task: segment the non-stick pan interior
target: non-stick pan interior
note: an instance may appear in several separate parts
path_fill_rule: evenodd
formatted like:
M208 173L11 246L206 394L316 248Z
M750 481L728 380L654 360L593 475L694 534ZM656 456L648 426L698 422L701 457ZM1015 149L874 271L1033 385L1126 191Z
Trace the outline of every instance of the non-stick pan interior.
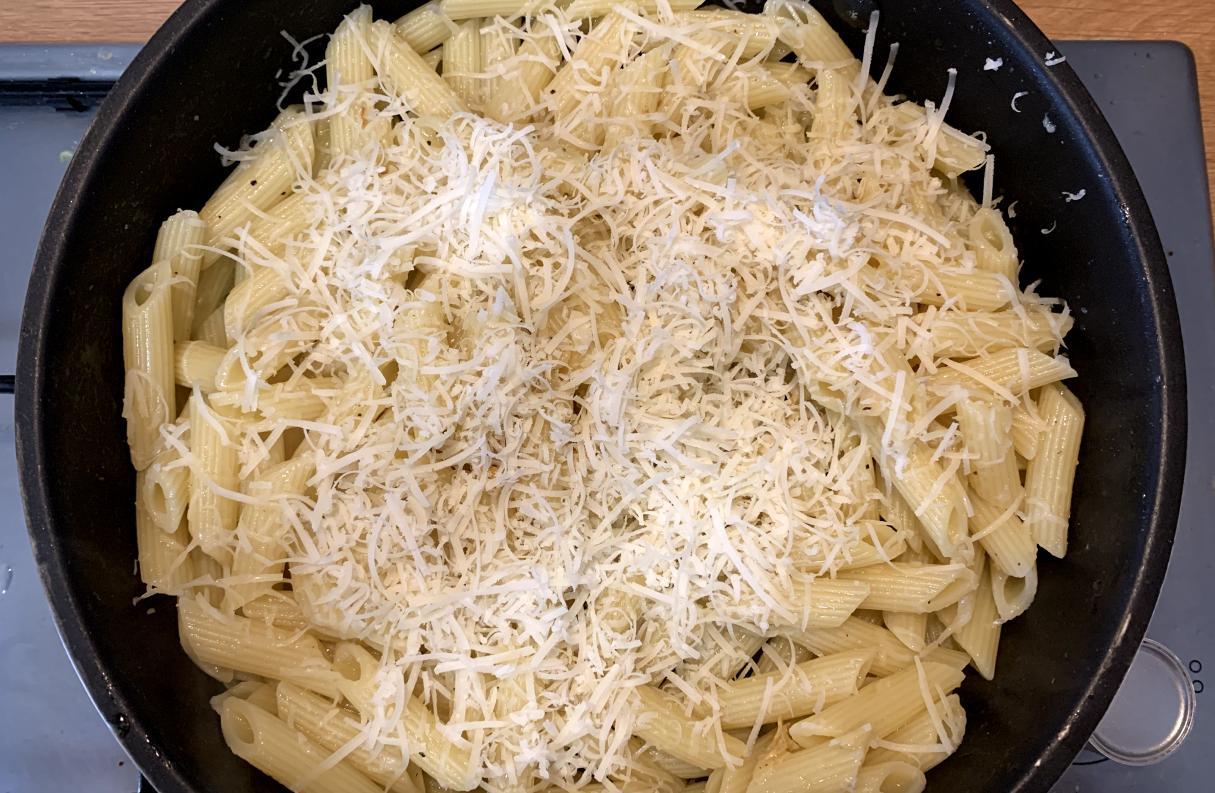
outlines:
M1030 278L1042 278L1042 293L1065 296L1077 318L1068 351L1080 376L1073 387L1090 412L1074 504L1074 538L1065 561L1041 561L1041 586L1033 609L1005 630L994 684L970 675L963 694L971 725L961 751L930 775L930 791L1044 791L1082 744L1119 680L1150 614L1171 542L1181 478L1184 388L1170 287L1148 212L1107 128L1067 65L1043 67L1050 46L1006 2L905 0L883 4L874 71L881 72L892 41L901 43L891 87L922 101L941 99L950 67L958 71L950 121L966 131L985 130L996 154L996 193L1017 204L1011 226ZM143 589L134 571L133 474L127 457L121 412L120 297L127 282L148 264L158 223L177 208L198 208L224 175L213 144L235 145L242 134L263 128L273 117L282 79L295 65L285 31L299 41L330 31L354 4L346 0L209 0L186 3L124 78L83 144L53 210L30 286L19 367L19 444L31 532L67 643L101 710L161 791L267 791L279 788L227 752L207 700L222 688L193 667L178 646L173 601L160 597L133 603ZM377 3L379 17L408 11L409 2ZM858 52L862 34L839 23ZM983 70L988 57L1004 60L999 71Z

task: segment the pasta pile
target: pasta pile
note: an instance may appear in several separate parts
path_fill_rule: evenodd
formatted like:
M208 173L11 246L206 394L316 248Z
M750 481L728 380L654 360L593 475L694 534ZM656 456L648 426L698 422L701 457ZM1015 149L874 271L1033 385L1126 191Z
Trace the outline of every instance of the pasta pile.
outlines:
M940 107L900 100L869 78L874 25L861 63L806 2L773 0L755 16L683 0L569 0L520 6L513 0L440 0L389 24L362 6L340 24L303 100L226 156L238 165L201 211L181 210L162 225L151 264L123 297L127 429L137 478L139 570L151 593L176 594L183 649L228 689L213 702L232 751L293 790L338 791L913 791L959 745L966 723L956 690L967 665L992 678L1002 624L1024 612L1035 594L1037 547L1062 557L1084 411L1061 381L1076 374L1058 350L1071 322L1065 306L1018 286L1018 252L991 195L987 145L943 123L951 87ZM980 204L959 183L960 173L986 167L989 186Z

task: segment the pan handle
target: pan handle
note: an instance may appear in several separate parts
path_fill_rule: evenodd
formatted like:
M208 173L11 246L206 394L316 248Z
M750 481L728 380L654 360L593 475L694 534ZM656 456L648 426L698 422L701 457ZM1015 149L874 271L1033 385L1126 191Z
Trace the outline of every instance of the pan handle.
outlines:
M0 394L13 394L15 386L15 375L0 375Z

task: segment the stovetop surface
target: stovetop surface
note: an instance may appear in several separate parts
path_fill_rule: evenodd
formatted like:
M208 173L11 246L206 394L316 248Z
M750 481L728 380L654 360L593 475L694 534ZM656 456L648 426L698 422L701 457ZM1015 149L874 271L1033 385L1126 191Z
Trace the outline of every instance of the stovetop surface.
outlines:
M1160 230L1176 289L1186 350L1190 411L1189 446L1183 502L1171 566L1148 634L1177 653L1190 671L1200 706L1192 735L1183 746L1158 765L1136 768L1120 766L1086 750L1051 793L1130 793L1134 791L1202 791L1211 789L1215 770L1215 722L1202 713L1205 663L1215 664L1215 637L1205 609L1215 596L1215 452L1215 268L1196 82L1190 52L1171 42L1072 42L1059 45L1104 110L1137 172ZM61 645L32 558L23 521L15 459L11 404L0 403L0 674L0 702L5 703L5 726L0 728L0 793L58 793L64 791L131 793L138 787L138 774L85 694ZM39 232L60 178L104 91L136 52L132 46L52 46L0 45L0 241L0 373L13 372L24 291Z

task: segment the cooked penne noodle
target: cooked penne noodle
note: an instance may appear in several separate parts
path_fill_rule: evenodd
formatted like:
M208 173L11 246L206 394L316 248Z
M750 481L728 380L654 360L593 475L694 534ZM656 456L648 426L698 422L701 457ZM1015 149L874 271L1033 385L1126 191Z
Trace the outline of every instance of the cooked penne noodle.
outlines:
M911 719L924 705L922 689L926 680L927 691L934 692L939 689L948 693L960 685L964 674L955 667L930 661L908 667L893 675L863 686L857 694L793 724L788 734L799 743L812 741L816 737L839 737L868 724L873 738L883 738Z
M325 769L329 752L309 741L278 718L240 697L228 697L220 705L221 726L225 740L232 752L292 790L301 790L306 783L311 783L310 788L338 793L380 793L383 789L343 761Z
M440 12L450 20L459 20L482 17L517 17L530 13L542 5L538 0L440 0L439 4Z
M441 785L452 790L467 791L477 787L472 776L475 772L467 749L456 744L439 730L436 720L429 710L412 696L405 703L400 722L410 748L410 760ZM334 667L340 675L339 685L342 694L361 715L365 721L375 717L374 695L379 664L368 651L356 644L344 642L336 646L334 652Z
M1036 454L1041 434L1045 428L1045 424L1038 413L1036 406L1031 410L1026 404L1029 399L1028 395L1013 408L1013 424L1010 432L1016 452L1022 458L1026 460L1032 459Z
M814 547L808 548L795 548L793 556L800 570L816 574L824 572L826 565L838 571L868 566L895 559L905 552L909 531L897 530L876 520L863 525L860 529L860 536L855 544L844 549L842 553L829 557L827 549ZM919 526L913 514L911 526Z
M779 720L790 720L819 710L854 694L864 680L875 655L874 650L857 650L828 655L798 664L789 671L760 674L727 684L717 693L721 712L721 725L723 729L751 728L756 722L769 723Z
M122 298L123 354L125 373L123 408L132 463L137 470L144 470L162 447L161 427L176 417L176 396L173 377L173 321L172 264L166 259L144 271L131 282Z
M715 735L710 731L697 729L697 723L687 717L677 703L662 692L650 686L639 686L633 694L639 709L634 726L634 733L656 748L681 760L706 769L714 769L740 760L746 753L745 744L728 734Z
M927 624L927 614L898 611L883 611L883 624L892 633L910 650L915 653L923 652L925 645L925 636Z
M1036 565L1031 565L1027 573L1020 577L1007 574L1002 570L993 567L991 573L993 598L1000 621L1006 622L1019 616L1027 610L1036 595L1038 579Z
M227 592L230 607L235 609L262 595L270 593L274 585L280 582L283 570L282 559L286 552L284 538L290 528L283 515L282 498L301 495L315 469L311 460L300 458L286 461L270 468L250 482L246 488L246 494L265 502L245 504L241 509L236 531L238 543L233 554L231 574L238 581L248 579L247 583L236 583Z
M777 18L789 19L793 24L780 26L780 40L791 48L801 62L808 67L822 66L828 69L839 68L847 81L853 79L859 70L859 64L848 47L830 25L808 2L783 2L777 6Z
M850 98L852 79L846 70L829 70L819 70L815 77L817 88L815 99L815 112L809 134L812 139L820 140L838 137L843 129L856 123L856 118Z
M1026 523L1035 542L1053 556L1061 558L1066 554L1068 522L1070 517L1072 492L1084 423L1084 412L1079 402L1067 388L1058 384L1050 384L1039 395L1037 408L1045 427L1039 438L1038 450L1026 469L1025 484L1025 503Z
M430 51L422 54L422 58L428 67L437 73L441 73L442 60L444 47L441 45Z
M870 733L868 729L862 728L811 748L789 752L761 761L747 790L759 793L849 793L855 789L856 778L867 751Z
M466 110L465 104L446 82L428 66L422 58L400 34L385 24L378 22L372 25L372 39L380 59L376 68L384 91L390 95L398 96L410 110L420 116L447 117Z
M966 358L979 357L1007 347L1031 347L1047 353L1054 353L1072 324L1071 316L1053 313L1030 306L1025 308L1023 314L1009 310L992 312L974 311L923 312L914 318L918 325L924 328L934 356L945 358Z
M445 42L455 30L454 23L441 11L439 0L433 0L416 8L393 23L393 29L415 52L424 53L432 50Z
M363 5L345 17L332 36L326 51L326 78L331 91L359 93L375 78L375 70L370 57L372 16L370 6ZM332 159L357 153L367 143L367 123L376 121L374 103L369 97L355 95L350 112L336 114L327 119L328 143L328 156Z
M983 394L1017 398L1033 390L1058 381L1076 376L1076 372L1064 357L1052 357L1035 349L1021 348L1008 348L987 356L962 362L951 362L948 368L941 368L933 378L933 387L939 390L952 386L962 386Z
M974 597L972 612L968 621L954 632L953 638L970 656L974 667L985 680L994 679L997 653L1001 630L1001 624L992 592L992 579L985 573L980 575L979 584Z
M652 747L646 747L644 742L636 741L639 746L644 747L639 750L638 754L642 761L654 766L673 777L681 779L696 779L704 777L706 773L705 769L686 762Z
M977 496L972 496L971 503L974 513L971 523L973 532L996 567L1008 575L1023 576L1034 566L1037 548L1028 527L1016 512L993 505ZM1019 493L1012 503L1016 503L1022 499Z
M924 773L914 765L895 761L876 764L867 763L858 771L854 793L923 793L927 783Z
M455 23L455 29L451 36L444 42L442 49L442 77L465 105L472 106L479 106L484 96L493 94L481 91L483 82L479 74L483 71L483 38L481 30L484 22L478 19L470 19L463 22Z
M974 250L977 268L1001 274L1012 283L1016 283L1019 264L1017 249L1002 215L996 210L985 207L977 211L968 226L969 240Z
M850 617L841 627L834 628L784 632L790 639L820 655L826 655L853 650L872 648L876 651L869 673L881 677L892 675L914 663L916 654L905 647L889 630L856 617ZM961 669L969 662L968 655L938 646L924 656L936 662L949 664Z
M222 318L222 304L235 282L235 266L232 259L225 256L200 273L195 294L192 335L193 339L203 339L199 332L201 326L210 319L215 312L219 311ZM218 346L226 346L226 341Z
M754 670L749 670L756 676L778 671L784 672L790 667L800 663L814 659L816 655L804 647L782 636L778 636L762 645L753 655L759 656L753 662Z
M217 390L215 378L224 357L227 353L227 349L204 341L189 341L176 343L174 351L174 374L177 385L192 389L197 388L204 394L210 394Z
M932 273L925 278L917 298L926 305L954 307L966 311L997 311L1007 306L1015 293L1015 285L997 273L977 270L970 272L958 273L946 272Z
M970 569L961 564L938 565L931 564L917 565L896 562L840 572L840 579L861 582L868 586L868 594L859 606L866 609L930 613L953 603L976 586Z
M303 612L290 593L275 590L243 604L241 611L242 616L293 631L303 631L311 628Z
M188 562L189 536L183 525L172 531L166 531L156 524L141 494L136 500L136 536L138 551L138 569L141 580L154 591L177 595L193 577L191 566ZM144 482L147 472L140 472L137 476L137 492L143 494L146 490Z
M726 52L731 55L737 49L739 60L746 61L761 55L776 60L789 53L789 48L778 40L782 25L774 16L763 14L753 14L726 8L711 7L703 9L678 12L675 16L676 22L682 24L695 24L699 29L727 37Z
M620 4L619 0L571 0L563 9L565 16L569 19L592 19L604 16L616 6ZM629 5L637 12L643 14L653 14L659 11L663 4L656 0L635 0ZM705 0L670 0L664 4L676 12L693 10L704 4Z
M199 212L199 217L206 222L209 234L207 244L212 247L225 247L234 232L277 204L290 194L293 185L299 175L312 173L314 149L312 126L300 111L288 109L279 116L267 131L266 136L254 149L252 158L241 162ZM211 267L217 259L213 253L204 258L203 267Z
M751 751L743 760L741 764L731 765L716 769L709 775L706 785L707 789L716 793L746 793L753 779L756 768L769 757L773 740L776 735L773 730L758 737Z
M665 49L656 49L642 55L627 65L612 78L613 93L612 110L613 121L609 124L605 136L605 147L609 148L630 137L647 134L651 131L648 117L658 107L665 75L667 53Z
M912 441L897 461L889 453L878 456L884 481L891 483L916 517L916 526L923 529L923 536L930 540L935 551L944 557L952 557L967 536L967 519L965 505L965 491L957 477L949 474L939 462L934 460L931 448L921 441ZM871 419L857 423L869 440L871 448L880 448L881 431ZM906 520L906 516L899 515L900 520Z
M824 578L816 578L807 581L800 587L795 589L799 596L795 605L797 610L793 622L794 626L803 629L809 627L838 627L870 596L870 587L862 581Z
M201 269L203 254L200 246L207 237L207 225L193 210L183 210L174 214L161 225L156 241L153 256L153 262L169 261L172 273L172 293L173 337L176 342L188 340L192 329L195 294Z
M194 394L187 405L190 428L190 441L194 462L191 468L190 494L187 515L190 533L204 552L222 561L231 559L231 547L239 514L239 503L220 493L217 488L235 493L239 488L239 451L233 440L236 427L208 407L205 396Z
M578 88L586 73L595 73L623 58L635 31L625 17L614 11L607 14L591 32L581 40L573 55L573 59L560 67L547 86L548 100L558 121L568 119L577 110L582 98L582 91Z
M965 445L972 458L969 462L971 469L968 482L977 494L995 506L1006 507L1014 503L1021 493L1021 481L1011 437L1012 411L1007 406L975 399L967 399L957 405L956 417Z
M476 105L488 117L501 121L506 120L498 108L500 99L507 90L515 90L515 58L519 43L506 29L492 26L481 30L481 59L480 68L481 74L478 81Z
M337 752L363 735L363 726L358 719L314 693L288 682L279 682L275 690L278 717L289 727L297 731L326 751ZM375 754L364 747L357 747L344 757L342 763L351 766L379 785L395 793L423 793L406 772L408 761L397 748L387 747Z
M291 286L281 273L266 266L250 277L243 280L232 289L224 303L224 315L225 333L229 339L241 339L247 330L257 321L260 312L270 305L282 300L291 294Z
M189 500L190 488L190 471L176 447L168 447L159 453L150 465L141 473L142 479L137 491L137 500L142 504L153 524L168 533L177 533L182 526Z
M953 177L982 167L990 148L986 143L943 122L938 122L938 131L930 142L926 133L922 143L925 152L932 154L932 168L949 177ZM924 107L912 102L903 102L895 106L895 110L903 122L931 129L933 124L930 112Z
M550 33L541 33L523 42L502 78L500 93L486 98L486 111L489 116L503 122L522 120L530 115L539 105L542 92L550 82L559 64L559 45L556 37Z
M926 772L948 757L961 741L966 728L966 715L956 694L951 694L943 700L933 700L934 710L930 713L927 707L921 709L917 715L886 737L885 743L894 748L877 747L870 750L865 764L874 767L890 763L905 763ZM937 724L943 727L949 740L948 744L942 744Z
M316 638L243 617L221 616L187 596L178 599L178 612L183 640L200 662L275 679L286 680L329 697L338 696L340 676L333 668Z

